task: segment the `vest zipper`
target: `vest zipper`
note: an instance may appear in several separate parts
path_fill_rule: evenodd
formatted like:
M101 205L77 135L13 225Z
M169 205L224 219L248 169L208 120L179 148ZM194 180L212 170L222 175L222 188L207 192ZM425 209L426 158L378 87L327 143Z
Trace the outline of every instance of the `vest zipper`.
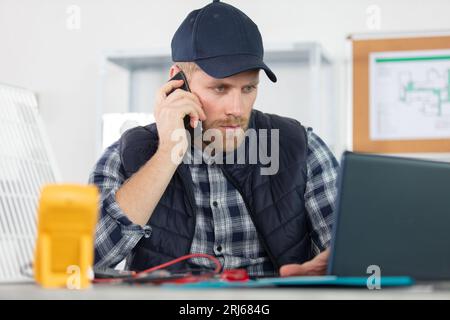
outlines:
M276 269L276 273L280 272L279 271L279 267L267 244L266 240L262 237L262 234L254 220L254 216L252 210L251 210L246 198L245 198L241 188L240 187L227 171L225 170L223 166L220 166L222 171L224 174L238 191L240 193L248 212L257 232L258 236L259 239L263 247L267 253L269 258Z

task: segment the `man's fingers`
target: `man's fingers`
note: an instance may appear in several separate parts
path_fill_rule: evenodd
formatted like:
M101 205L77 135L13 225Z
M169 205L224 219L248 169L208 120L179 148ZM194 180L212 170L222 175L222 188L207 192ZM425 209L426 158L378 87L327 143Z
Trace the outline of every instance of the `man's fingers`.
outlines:
M279 272L281 277L296 276L300 275L304 275L306 272L304 265L300 264L289 264L281 267Z
M174 92L167 97L167 101L169 101L173 102L177 100L184 99L189 99L193 101L195 103L201 106L202 105L200 100L196 94L180 89L177 88Z
M158 96L160 100L164 100L170 92L174 90L175 89L179 88L183 85L184 81L180 79L181 80L172 80L168 82L162 86L159 92Z
M291 276L318 276L326 274L327 265L320 263L316 263L309 261L302 264L291 264L285 265L280 268L280 276L284 277Z
M199 117L192 113L190 115L189 113L190 121L190 125L193 129L194 128L198 125Z
M195 93L177 88L173 93L168 96L168 100L169 99L175 100L183 98L188 98L192 100L196 103L200 105L201 105L201 102L197 95Z
M191 105L195 107L199 114L199 119L203 121L204 120L206 120L206 114L205 114L200 101L198 97L190 92L184 91L185 90L176 89L175 92L174 92L167 97L167 103L173 106Z
M190 98L194 99L194 100L197 104L201 106L202 104L199 98L195 93L191 92L189 92L188 95Z
M199 97L192 93L179 88L183 85L183 80L173 80L168 82L163 86L161 88L158 93L156 106L154 111L155 117L159 118L162 111L166 114L164 117L184 119L185 116L189 116L189 122L191 127L195 128L198 124L198 122L206 120L206 115L202 107Z
M195 107L195 105L193 105L193 109L188 113L188 115L190 119L190 126L193 128L197 127L199 121L203 118L204 118L204 114L203 116L199 111L198 108Z
M328 258L330 253L329 249L326 249L311 260L306 262L302 264L288 264L281 267L279 271L281 276L298 276L319 275L323 275L326 273Z
M194 104L194 108L195 107L197 111L199 116L199 120L203 121L206 120L206 115L202 107L196 104Z
M185 116L189 116L190 120L189 122L191 127L194 128L197 126L199 120L200 120L206 117L205 116L203 110L199 107L190 101L187 101L189 102L183 104L181 108L183 112L182 118L184 119Z
M325 250L316 256L313 260L316 260L322 262L326 262L328 260L330 253L329 249L327 249Z
M175 102L182 108L186 115L187 114L191 112L191 108L193 108L195 110L196 114L197 117L198 115L198 119L203 121L206 120L206 115L202 107L195 103L191 100L187 98Z

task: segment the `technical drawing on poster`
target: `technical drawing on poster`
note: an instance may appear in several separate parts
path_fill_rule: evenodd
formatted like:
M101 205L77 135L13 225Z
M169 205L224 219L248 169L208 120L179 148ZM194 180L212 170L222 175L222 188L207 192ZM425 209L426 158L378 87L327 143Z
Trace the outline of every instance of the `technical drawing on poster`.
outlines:
M378 52L370 54L370 135L371 140L405 140L428 139L450 139L450 50L427 50L425 51L410 51Z

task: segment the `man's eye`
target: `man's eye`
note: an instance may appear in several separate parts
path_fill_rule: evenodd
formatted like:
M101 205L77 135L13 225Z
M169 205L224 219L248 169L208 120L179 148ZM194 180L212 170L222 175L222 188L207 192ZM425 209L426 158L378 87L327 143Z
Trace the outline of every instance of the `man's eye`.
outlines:
M215 87L215 91L219 93L221 93L225 91L225 87L223 86L217 86L219 87Z
M244 91L245 93L249 93L256 89L256 86L246 86L245 88L244 86Z

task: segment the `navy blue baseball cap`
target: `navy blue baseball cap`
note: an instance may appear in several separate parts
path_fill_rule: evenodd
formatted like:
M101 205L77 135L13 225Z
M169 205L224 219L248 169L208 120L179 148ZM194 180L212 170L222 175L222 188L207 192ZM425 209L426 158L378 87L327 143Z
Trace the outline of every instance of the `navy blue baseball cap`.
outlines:
M192 11L185 19L174 34L171 44L172 52L172 61L177 62L194 62L205 72L215 78L225 78L246 71L256 69L263 69L271 81L277 82L276 76L263 61L264 50L261 35L256 24L240 10L228 4L216 0L200 9Z

